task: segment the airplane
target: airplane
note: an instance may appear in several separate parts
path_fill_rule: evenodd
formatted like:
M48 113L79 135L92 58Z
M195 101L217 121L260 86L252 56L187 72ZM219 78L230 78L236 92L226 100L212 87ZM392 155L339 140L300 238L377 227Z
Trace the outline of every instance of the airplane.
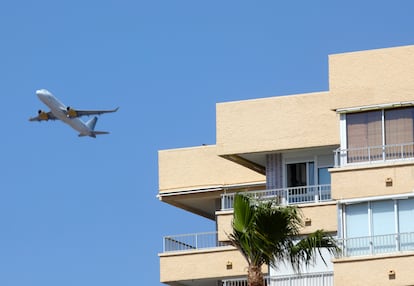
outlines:
M42 110L38 110L38 115L35 117L31 117L28 121L37 121L60 120L65 123L69 125L74 129L79 132L79 137L88 136L96 138L96 135L109 134L109 132L103 131L98 131L94 130L96 123L98 118L96 116L84 123L79 117L87 115L100 115L100 114L116 112L120 107L110 110L77 110L66 106L57 99L52 93L45 89L36 90L36 94L43 103L51 109L48 113Z

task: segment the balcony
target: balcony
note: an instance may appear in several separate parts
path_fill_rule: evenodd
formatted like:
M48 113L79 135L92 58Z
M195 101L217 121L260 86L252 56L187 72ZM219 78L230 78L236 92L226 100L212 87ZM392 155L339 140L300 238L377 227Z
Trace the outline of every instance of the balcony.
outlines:
M168 236L164 237L164 246L163 253L159 253L160 261L160 282L170 285L203 285L208 286L217 285L217 280L233 277L242 277L246 275L247 264L245 259L237 249L228 243L220 242L217 238L217 232L206 232L204 233L196 233L192 234ZM267 274L267 268L262 270Z
M299 286L304 285L327 286L333 286L333 272L322 272L320 273L303 273L303 274L279 276L265 277L265 285L272 286ZM223 286L247 286L247 279L231 279L229 280L222 280Z
M366 164L381 163L389 161L405 160L410 159L414 159L414 143L407 143L403 144L398 144L375 146L363 147L359 148L339 149L339 148L335 150L335 167L341 167L350 164Z
M309 203L316 203L331 200L331 185L325 185L303 186L297 187L278 189L274 189L258 191L247 192L244 194L248 194L257 199L264 200L271 200L275 199L279 204L284 205L300 204ZM230 193L228 194L222 194L221 203L222 201L221 210L228 210L233 208L233 205L235 193Z
M218 232L205 232L203 233L198 233L188 234L169 236L165 236L163 239L163 253L169 252L178 251L191 251L212 248L226 246L230 244L218 241Z
M403 233L383 235L352 238L338 240L338 244L340 245L342 250L338 258L360 256L369 256L373 255L395 253L399 252L414 251L414 235L413 231L408 233Z

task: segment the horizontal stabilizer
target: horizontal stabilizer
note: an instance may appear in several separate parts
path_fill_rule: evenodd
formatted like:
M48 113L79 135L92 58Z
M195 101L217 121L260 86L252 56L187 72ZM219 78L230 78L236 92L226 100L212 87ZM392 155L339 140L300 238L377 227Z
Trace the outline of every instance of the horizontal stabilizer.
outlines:
M96 138L96 135L100 135L109 134L111 133L104 131L93 131L89 134L85 134L81 133L77 136L81 137L88 136L95 138Z
M110 132L102 131L93 131L93 133L97 135L110 134Z

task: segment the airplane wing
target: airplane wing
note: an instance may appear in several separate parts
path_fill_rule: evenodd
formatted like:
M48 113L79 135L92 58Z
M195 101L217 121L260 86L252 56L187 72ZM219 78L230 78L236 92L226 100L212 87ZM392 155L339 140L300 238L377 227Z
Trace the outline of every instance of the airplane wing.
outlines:
M117 108L110 110L79 110L68 107L66 111L67 116L71 118L85 116L96 115L100 115L105 113L109 113L116 112L119 108L118 106Z
M38 116L29 118L29 121L43 121L52 120L56 120L59 119L55 117L51 111L47 112L40 110L39 109Z

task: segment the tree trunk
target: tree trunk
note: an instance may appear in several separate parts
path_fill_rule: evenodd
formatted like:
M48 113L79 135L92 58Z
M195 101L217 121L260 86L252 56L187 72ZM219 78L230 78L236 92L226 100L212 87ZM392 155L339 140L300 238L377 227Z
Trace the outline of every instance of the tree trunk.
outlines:
M261 268L262 267L258 266L249 265L248 272L248 286L265 286L263 275L263 273L261 272Z

